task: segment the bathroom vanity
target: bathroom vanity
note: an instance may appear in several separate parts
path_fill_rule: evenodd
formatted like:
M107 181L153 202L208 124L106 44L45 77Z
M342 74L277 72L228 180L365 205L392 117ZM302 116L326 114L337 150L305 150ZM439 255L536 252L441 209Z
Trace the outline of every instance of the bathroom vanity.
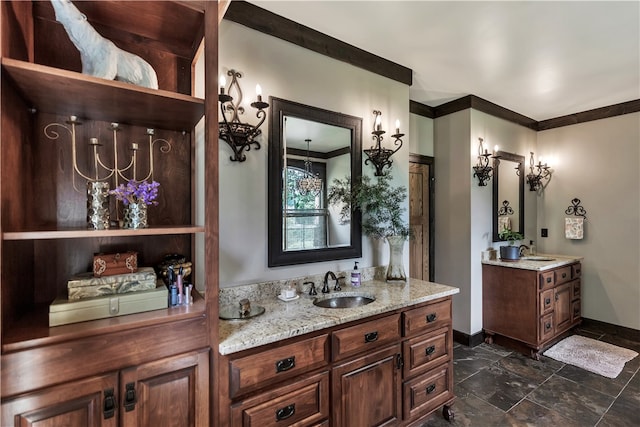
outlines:
M559 339L570 329L581 322L581 257L551 256L526 257L514 262L495 260L483 260L483 325L486 342L491 343L495 339L507 338L509 344L515 344L522 350L527 350L533 359L538 359L541 352Z
M287 302L278 300L273 293L254 294L251 304L265 307L265 314L248 320L221 321L219 326L220 426L260 426L285 425L308 426L348 426L411 425L442 407L445 419L453 416L450 406L453 402L453 374L451 298L460 291L453 287L411 279L405 284L392 284L376 280L366 281L358 289L345 284L342 291L332 291L326 295L309 296L306 288L298 299ZM370 304L350 308L322 308L313 304L314 299L356 295L376 298ZM221 293L221 304L236 303L239 294L226 298L224 288Z

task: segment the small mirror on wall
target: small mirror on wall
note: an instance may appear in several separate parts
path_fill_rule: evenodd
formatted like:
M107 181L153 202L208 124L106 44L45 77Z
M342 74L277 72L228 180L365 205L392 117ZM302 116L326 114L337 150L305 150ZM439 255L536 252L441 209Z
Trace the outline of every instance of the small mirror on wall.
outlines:
M269 154L268 263L269 267L361 257L361 230L359 213L353 212L348 223L340 221L339 210L327 205L327 191L333 180L350 176L353 182L361 177L361 153L362 119L347 115L272 97L271 103Z
M501 151L495 152L493 179L493 201L492 205L493 213L493 242L501 241L499 234L505 228L524 235L524 161L524 156L512 153Z

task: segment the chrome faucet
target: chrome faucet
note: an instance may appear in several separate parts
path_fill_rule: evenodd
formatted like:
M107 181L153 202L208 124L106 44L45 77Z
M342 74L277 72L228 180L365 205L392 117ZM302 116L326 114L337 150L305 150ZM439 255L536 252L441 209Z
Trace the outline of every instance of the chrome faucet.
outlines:
M527 251L530 249L526 244L525 246L524 244L519 246L519 255L522 256L524 255L524 250L528 250Z
M332 279L336 281L336 286L337 288L338 280L336 276L332 271L329 271L325 274L323 284L322 293L329 293L330 291L328 284L328 279L330 275Z

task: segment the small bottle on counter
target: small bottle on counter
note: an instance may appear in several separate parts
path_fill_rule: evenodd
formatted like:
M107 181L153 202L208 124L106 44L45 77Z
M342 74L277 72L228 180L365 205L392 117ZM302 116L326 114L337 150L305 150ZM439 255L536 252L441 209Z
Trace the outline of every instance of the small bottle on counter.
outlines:
M354 265L354 268L351 274L351 285L354 287L359 287L361 284L361 274L357 267L358 262L356 261Z
M532 240L530 240L529 251L529 255L533 256L536 255L536 249L535 242Z

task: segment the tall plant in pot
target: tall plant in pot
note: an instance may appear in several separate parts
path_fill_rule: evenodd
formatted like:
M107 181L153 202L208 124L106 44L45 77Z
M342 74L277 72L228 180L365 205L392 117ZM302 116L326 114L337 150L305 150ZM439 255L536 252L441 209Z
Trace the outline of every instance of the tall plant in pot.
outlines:
M519 246L515 243L525 238L521 233L515 232L507 228L505 228L497 234L501 239L509 242L508 246L500 246L500 258L504 260L514 261L520 259Z
M403 263L403 251L405 242L411 235L409 225L403 220L403 215L406 209L402 206L407 196L407 190L404 186L395 187L391 186L391 176L388 174L383 176L372 178L364 175L360 181L352 183L350 177L341 180L335 178L328 192L328 203L332 205L341 204L340 213L340 222L347 222L350 218L352 207L359 209L362 214L362 230L364 234L377 239L386 239L390 249L390 257L386 275L387 281L407 281Z

